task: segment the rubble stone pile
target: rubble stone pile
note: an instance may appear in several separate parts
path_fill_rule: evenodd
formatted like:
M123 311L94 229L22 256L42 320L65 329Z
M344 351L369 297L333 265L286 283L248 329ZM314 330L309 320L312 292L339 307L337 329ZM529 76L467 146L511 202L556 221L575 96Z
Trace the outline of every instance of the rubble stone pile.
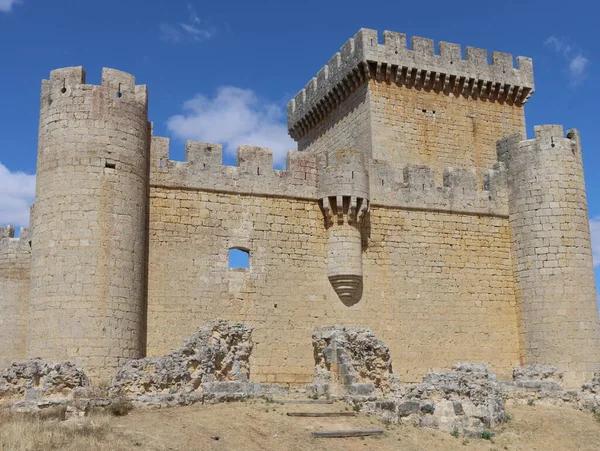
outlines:
M83 371L70 362L50 362L39 359L33 359L15 363L0 371L0 399L16 397L30 399L46 397L58 397L69 398L90 388L89 379Z
M253 346L251 338L252 328L240 323L231 324L224 320L218 319L200 328L197 334L186 340L182 347L162 357L151 357L130 361L121 368L114 379L110 389L110 393L128 396L162 394L191 393L200 389L202 384L220 382L248 382L250 371L249 360Z
M505 421L507 417L500 387L495 375L486 365L466 363L459 363L453 367L452 371L439 373L434 372L426 374L422 383L403 386L396 395L386 400L370 403L369 408L382 416L385 420L395 423L405 423L439 429L446 432L481 436L485 430Z

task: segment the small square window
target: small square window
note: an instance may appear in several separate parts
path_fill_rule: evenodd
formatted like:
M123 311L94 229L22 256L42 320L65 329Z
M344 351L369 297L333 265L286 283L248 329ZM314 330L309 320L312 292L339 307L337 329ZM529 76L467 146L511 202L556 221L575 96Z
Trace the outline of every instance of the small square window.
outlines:
M250 255L249 250L238 248L229 249L229 269L249 269L249 259Z

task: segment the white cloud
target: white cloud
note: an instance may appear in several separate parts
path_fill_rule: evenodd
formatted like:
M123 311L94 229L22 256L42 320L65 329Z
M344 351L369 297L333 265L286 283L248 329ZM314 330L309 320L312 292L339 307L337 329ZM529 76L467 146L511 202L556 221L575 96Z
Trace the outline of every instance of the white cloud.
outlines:
M600 215L590 219L589 224L590 224L590 228L592 243L592 248L594 267L600 265Z
M215 98L209 98L200 94L185 102L183 106L183 113L169 118L167 124L170 131L179 139L220 143L224 145L225 152L235 156L237 146L244 144L272 148L275 166L281 167L285 161L287 150L297 149L295 142L288 136L283 109L275 104L262 100L251 90L228 86L218 88Z
M160 33L160 39L167 41L178 42L181 40L182 34L177 28L173 26L168 24L163 23L159 25Z
M216 32L214 28L207 25L201 20L192 6L188 4L188 18L186 22L181 22L177 24L161 23L159 27L161 34L161 39L166 41L179 42L183 40L204 41L213 37Z
M569 64L569 69L572 76L578 79L585 75L585 72L589 63L589 60L581 55L578 55L571 60Z
M0 12L9 12L11 11L13 6L19 3L21 3L21 0L0 0Z
M587 78L587 71L590 61L589 59L583 56L582 52L578 50L572 45L567 43L564 39L555 36L551 36L545 40L545 44L551 46L567 63L567 71L571 86L574 87L578 85Z
M35 190L35 175L31 175L21 172L12 172L0 162L0 193L3 193L0 197L0 225L26 226L29 222L29 209L34 200Z

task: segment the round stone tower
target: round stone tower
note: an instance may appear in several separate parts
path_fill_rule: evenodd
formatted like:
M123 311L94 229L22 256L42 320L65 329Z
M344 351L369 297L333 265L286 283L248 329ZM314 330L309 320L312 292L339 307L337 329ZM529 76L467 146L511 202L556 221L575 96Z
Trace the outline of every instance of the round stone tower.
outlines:
M580 388L582 382L591 379L594 371L600 370L600 332L588 217L579 134L576 130L569 131L565 139L562 126L546 125L535 128L535 139L523 142L518 134L498 142L498 158L506 164L509 195L510 224L512 237L518 298L520 303L522 359L527 364L541 363L555 365L565 372L565 386L573 389Z
M328 278L343 304L352 305L358 302L362 295L363 278L362 263L362 242L361 225L369 208L369 175L363 152L359 150L349 149L340 149L325 153L325 160L320 178L319 195L328 230Z
M145 290L150 127L147 118L147 92L145 86L136 86L133 75L110 69L103 69L101 86L86 85L83 67L56 69L42 85L35 211L33 218L30 318L27 348L28 356L54 360L71 360L97 380L107 378L128 359L140 358L144 355Z

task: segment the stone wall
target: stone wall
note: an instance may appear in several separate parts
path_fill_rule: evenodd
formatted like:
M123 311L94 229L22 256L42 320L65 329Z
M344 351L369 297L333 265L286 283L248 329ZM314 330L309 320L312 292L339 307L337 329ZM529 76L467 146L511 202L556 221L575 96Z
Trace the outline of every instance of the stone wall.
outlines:
M318 154L322 154L332 149L351 148L362 150L365 154L371 156L372 150L371 116L370 107L370 92L367 84L363 84L343 101L320 122L298 141L298 151L312 151Z
M20 238L14 238L14 228L9 226L0 227L0 367L8 366L15 361L24 359L26 354L26 341L27 333L30 268L31 259L30 236L28 229L21 229Z
M370 113L373 151L373 158L387 161L396 167L411 164L433 166L436 183L441 183L443 172L446 167L475 169L479 176L482 171L492 167L497 160L496 151L496 141L512 133L525 133L525 123L523 107L510 103L475 100L470 97L426 90L411 89L396 84L371 80L369 84Z
M370 80L362 85L319 121L298 142L298 149L323 154L331 149L346 148L360 149L367 155L397 169L410 165L425 165L433 168L434 183L442 184L443 173L446 168L467 168L475 171L480 181L484 170L491 168L497 162L496 141L513 133L525 134L525 122L523 106L507 102L476 100L468 96L449 94L432 90L418 90L385 81Z
M432 90L414 89L393 83L373 79L358 88L330 112L317 122L298 140L298 149L322 155L331 149L348 148L360 149L375 160L397 170L409 165L425 165L433 168L433 184L442 184L444 171L448 168L468 169L474 171L480 183L484 171L490 169L497 162L496 141L515 132L525 136L525 121L523 105L479 99Z
M179 187L153 186L150 193L150 230L148 328L148 355L161 355L174 348L201 325L218 317L247 324L254 328L255 349L251 361L252 380L261 382L308 383L312 377L314 360L310 344L313 327L331 324L367 327L388 343L402 381L414 381L426 371L446 369L459 360L487 363L502 377L509 377L519 358L516 310L507 219L501 216L447 213L374 206L371 211L363 249L364 290L361 301L352 306L345 306L339 299L327 279L326 230L318 202L288 197L219 192ZM250 250L250 269L230 270L228 266L228 248L241 247Z

